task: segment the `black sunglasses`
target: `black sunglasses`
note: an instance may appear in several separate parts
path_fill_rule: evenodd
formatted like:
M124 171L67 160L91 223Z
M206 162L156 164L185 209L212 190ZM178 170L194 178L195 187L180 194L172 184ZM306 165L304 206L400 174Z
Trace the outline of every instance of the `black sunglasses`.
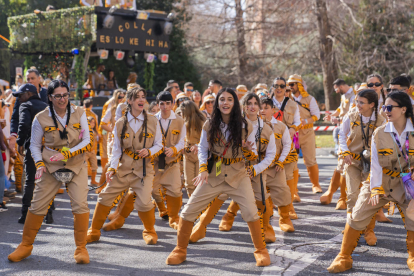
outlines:
M118 96L118 99L124 99L124 96Z
M371 83L367 84L368 87L372 87L377 86L375 87L379 87L383 84L381 82L377 82L375 83Z
M294 87L295 83L289 83L290 88L291 87Z
M382 108L384 112L387 111L387 112L391 112L394 107L398 107L401 108L401 106L386 105L383 105Z
M276 84L272 86L277 89L280 87L282 89L286 88L286 85L282 85L284 84L280 85Z
M394 89L388 88L386 89L387 93L399 91L398 89Z

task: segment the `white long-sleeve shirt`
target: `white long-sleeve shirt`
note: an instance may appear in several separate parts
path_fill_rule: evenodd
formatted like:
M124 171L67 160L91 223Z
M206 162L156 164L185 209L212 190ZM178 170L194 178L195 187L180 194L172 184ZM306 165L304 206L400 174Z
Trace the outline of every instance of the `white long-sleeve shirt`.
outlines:
M174 112L170 111L170 115L168 119L163 119L161 115L161 111L155 115L155 116L161 124L162 128L163 128L164 132L166 132L169 124L169 121L172 120L176 119L176 115ZM181 151L184 147L185 143L186 129L186 127L184 123L182 127L180 134L181 133L180 139L178 143L173 147L175 147L177 152Z
M347 145L347 140L350 134L351 130L351 122L349 116L347 115L349 114L345 115L341 124L339 132L339 141L340 149L342 152L346 151L350 151ZM362 116L362 123L364 124L368 123L371 118L372 123L373 122L375 121L375 113L374 113L369 117Z
M370 180L370 185L371 191L373 188L382 187L382 182L383 174L381 165L379 164L378 157L378 152L374 137L372 137L371 148L371 157ZM402 148L405 145L407 132L413 132L414 128L411 120L407 119L406 127L400 136L397 131L396 131L392 122L387 122L384 131L385 132L390 134L394 141L394 135L391 133L395 133L399 138ZM398 148L395 143L392 147ZM404 158L402 155L400 158Z
M32 124L32 131L30 143L30 148L32 156L35 162L42 161L42 155L41 151L42 145L42 139L44 135L44 130L40 124L36 116ZM72 153L87 146L90 142L89 127L85 111L83 113L80 119L81 130L83 131L82 139L80 143L74 147L70 149L71 154ZM66 123L67 117L67 111L63 118L58 115L54 109L54 112L58 122L64 127ZM71 105L71 113L74 113L75 111ZM52 116L50 109L49 111L49 116ZM50 148L47 149L51 150Z
M110 168L117 169L123 150L120 143L120 140L117 134L117 129L118 128L114 127L113 136L114 134L114 140L111 160L110 161ZM154 143L152 147L148 148L150 150L151 154L155 154L163 148L162 139L162 135L159 124L157 121L156 132L154 138ZM136 119L128 112L127 117L129 125L135 133L140 129L144 121L144 116L142 112Z
M123 113L122 115L122 108L126 106L128 104L124 103L122 103L118 105L116 109L115 116L115 122L122 117Z
M294 124L297 128L301 123L300 116L299 107L297 107L295 112L293 120L293 126ZM276 107L280 110L283 103L283 99L282 102L277 101L277 100L274 96L273 98L273 102Z
M106 124L110 123L112 117L112 113L111 111L113 104L111 103L107 106L106 113L105 112L104 116L101 121L101 122L108 123Z
M314 97L312 97L309 106L310 114L316 116L319 121L320 115L320 110L318 105ZM298 94L300 95L297 97L296 97L293 95L292 95L295 101L300 102L301 98L302 100L302 95Z
M198 154L199 164L207 164L208 154L209 148L209 144L207 140L207 132L203 129L201 133L200 143L198 145ZM257 155L257 150L256 146L255 139L256 132L252 131L252 132L248 137L246 142L252 142L253 144L252 149L253 153ZM230 133L226 131L228 126L226 124L222 123L220 127L222 133L225 137L225 138L227 142L230 134ZM244 124L243 127L244 129Z
M274 159L276 154L276 149L275 138L273 134L274 133L272 133L269 138L269 142L267 147L266 150L264 159L260 161L260 163L253 165L253 166L257 176L258 175L262 172L267 169ZM259 127L258 120L251 121L249 120L252 124L253 128L253 133L255 133L255 137ZM263 120L259 117L260 127L263 128L264 124Z
M291 148L292 140L287 126L286 125L282 136L282 149L281 154L278 160L279 161L283 163L290 152ZM273 125L277 124L281 124L283 123L279 121L273 117L272 116L271 123Z

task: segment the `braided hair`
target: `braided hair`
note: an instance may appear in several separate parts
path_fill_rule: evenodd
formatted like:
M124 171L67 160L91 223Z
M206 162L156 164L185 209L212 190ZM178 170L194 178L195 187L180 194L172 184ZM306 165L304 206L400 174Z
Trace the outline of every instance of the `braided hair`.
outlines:
M61 87L66 88L68 93L69 93L69 88L67 84L64 81L60 80L54 80L49 83L47 91L47 95L49 96L49 101L48 101L51 114L52 114L52 118L54 122L56 128L59 132L60 137L62 140L67 139L68 139L68 136L67 127L69 123L71 114L71 105L69 100L68 99L67 110L67 117L65 125L63 131L60 130L58 126L56 115L54 110L52 101L50 99L56 88Z
M127 115L131 110L131 106L129 103L130 99L132 101L136 99L138 96L139 92L143 91L145 98L147 94L144 88L134 87L127 91L126 96L126 101L127 107L123 116L123 125L121 133L121 139L120 144L121 142L121 147L123 147L123 138L127 129L127 121L128 123ZM143 125L141 128L141 132L139 135L139 142L142 142L142 139L144 135L144 129L146 128L148 119L146 110L145 109L141 112L143 112L144 120Z

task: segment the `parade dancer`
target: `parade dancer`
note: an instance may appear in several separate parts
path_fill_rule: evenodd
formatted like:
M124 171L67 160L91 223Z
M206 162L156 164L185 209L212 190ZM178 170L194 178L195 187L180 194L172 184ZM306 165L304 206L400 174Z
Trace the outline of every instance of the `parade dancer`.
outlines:
M265 123L258 115L261 108L259 97L253 93L247 93L241 100L243 111L245 115L247 115L245 119L253 126L253 133L255 133L255 138L256 146L262 157L260 164L257 160L247 161L246 164L251 179L257 207L263 220L263 229L267 228L270 222L270 218L273 214L273 204L271 204L266 189L266 174L260 174L270 166L276 155L275 135L273 135L273 130L270 124ZM190 237L190 242L193 243L205 237L206 233L207 227L211 222L228 196L227 194L223 194L218 197L200 217L199 221L195 226ZM236 210L233 217L233 222L239 206L233 199L229 206L233 206ZM229 228L227 231L231 228L232 223ZM289 189L285 184L287 190Z
M181 181L179 161L181 151L184 147L184 140L186 136L186 127L182 118L178 116L172 111L173 103L173 96L168 92L164 91L157 95L157 102L161 111L154 116L159 120L163 139L164 153L154 159L155 177L153 183L153 196L161 212L164 205L164 200L162 192L165 188L166 192L167 209L170 227L177 230L179 221L179 213L182 203Z
M35 237L41 226L43 218L47 212L49 206L61 185L54 173L73 173L73 178L66 185L66 189L71 200L72 211L74 216L74 233L76 248L74 256L77 264L89 263L89 257L86 247L86 237L89 219L89 210L87 201L88 187L87 167L85 162L84 153L92 147L93 135L89 129L87 118L84 109L70 104L69 99L69 88L63 81L53 80L48 87L49 107L37 114L33 122L30 144L30 150L36 165L37 170L35 178L40 180L35 187L32 202L24 224L22 241L15 251L8 256L9 261L17 262L31 255ZM44 148L41 142L44 138Z
M128 105L124 116L116 122L113 132L114 136L114 146L109 168L106 175L108 185L99 195L97 204L94 213L91 225L88 231L87 240L88 243L99 240L101 233L100 231L112 207L113 200L123 191L130 188L130 193L135 193L136 197L135 204L138 214L144 225L143 238L146 244L156 244L158 238L154 228L155 220L155 207L151 198L154 173L150 158L159 155L162 150L162 137L159 124L154 116L148 115L144 108L146 97L146 93L144 89L140 88L134 88L128 95L127 101Z
M351 112L344 117L339 134L340 147L342 152L341 154L344 160L344 173L346 180L346 197L347 213L351 215L360 191L360 186L362 182L366 180L369 174L369 170L370 156L364 156L370 153L371 137L375 129L385 123L387 120L377 113L378 97L375 91L371 89L359 91L356 101L357 111ZM368 245L372 246L376 245L377 239L374 233L376 215L374 215L370 223L365 231L365 240Z
M298 104L301 120L301 125L299 131L299 142L303 155L305 165L306 165L310 180L312 184L312 193L322 193L322 190L319 184L319 171L316 157L315 134L313 128L313 123L320 119L320 111L316 101L313 97L308 94L304 87L302 77L299 75L295 74L290 76L287 82L292 91L293 100Z
M236 93L231 88L223 88L219 92L215 101L211 120L204 124L199 145L199 153L200 171L195 180L196 189L182 211L177 232L177 245L167 258L166 263L170 265L176 265L186 261L187 248L194 222L200 214L209 204L214 204L220 194L225 194L233 198L240 206L243 218L248 224L255 250L256 266L270 266L270 258L262 235L261 224L257 209L251 182L245 168L245 158L249 161L254 161L257 157L254 128L242 117L240 106ZM212 156L209 157L209 150Z
M373 217L386 204L390 201L395 202L398 207L407 231L407 239L406 239L408 254L407 264L410 270L414 272L414 221L407 216L407 208L409 208L409 202L405 187L401 177L407 173L409 178L414 179L414 175L411 174L411 167L414 162L414 137L410 134L414 131L413 122L414 116L412 106L408 95L403 92L393 92L386 97L384 108L388 121L386 125L378 127L373 135L371 145L371 167L369 180L364 182L355 205L350 216L348 216L340 252L327 270L332 273L338 273L351 269L353 261L351 255L357 244L362 231L369 225Z
M335 92L341 94L341 101L340 105L334 113L328 114L324 117L324 121L329 121L340 126L343 118L354 105L355 96L356 92L351 86L347 85L345 81L341 79L337 79L333 84ZM339 154L338 159L338 163L337 167L334 171L328 190L320 197L321 204L326 205L330 204L332 200L333 195L340 186L341 195L337 202L336 209L338 210L342 210L346 209L346 184L345 175L343 175L344 165L344 161L342 155ZM333 133L334 137L338 137L339 129L340 128L336 128Z

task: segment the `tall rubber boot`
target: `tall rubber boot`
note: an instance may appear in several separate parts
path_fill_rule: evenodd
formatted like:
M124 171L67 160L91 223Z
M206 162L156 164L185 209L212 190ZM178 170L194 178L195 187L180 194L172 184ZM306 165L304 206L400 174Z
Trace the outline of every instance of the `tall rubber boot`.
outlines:
M155 223L155 205L154 208L147 212L142 212L138 211L138 214L144 226L143 237L144 240L147 245L154 245L157 243L158 237L154 227Z
M391 221L388 217L386 217L384 213L383 208L382 208L377 212L376 219L379 222L388 223L392 223L392 219Z
M25 222L23 230L22 241L15 250L15 251L8 256L8 260L12 262L18 262L30 256L33 248L33 244L36 236L42 224L43 219L43 215L39 216L32 213L28 211Z
M295 231L294 227L292 223L289 215L290 205L286 205L288 206L279 206L278 208L278 212L280 216L279 221L279 225L280 229L284 232L293 232Z
M414 272L414 232L409 230L407 232L407 239L406 239L408 255L409 255L407 261L408 268L413 272Z
M120 195L121 197L118 201L117 207L116 207L115 211L114 211L108 215L107 220L112 221L119 213L119 211L124 202L126 195L127 197L128 192L126 192Z
M169 218L169 223L170 227L176 230L178 229L179 219L179 212L181 208L182 202L182 197L174 197L167 195L166 194L167 207Z
M250 231L251 236L255 249L254 255L256 260L256 266L262 267L263 266L269 266L271 262L270 261L270 257L267 250L265 241L264 240L262 229L262 224L260 219L253 222L249 222L247 223Z
M289 211L289 215L291 220L295 220L299 218L298 217L295 211L293 204L294 195L295 191L294 179L290 180L287 180L287 184L290 190L291 194L291 202Z
M331 179L329 187L327 191L320 197L320 201L322 205L327 205L331 203L333 195L337 190L340 187L341 181L340 182L341 177L340 172L336 170L335 170Z
M95 186L98 186L99 184L100 183L96 182L96 178L97 172L95 171L91 171L91 184Z
M273 205L271 204L270 197L268 197L268 198L265 203L266 203L266 211L263 215L263 225L265 240L266 243L272 243L276 241L275 233L271 224L270 223L270 219L272 215L273 217ZM264 207L261 201L256 201L259 212L263 212L264 208L262 207Z
M180 264L186 260L187 251L187 247L189 242L189 240L193 227L194 222L190 222L185 220L180 217L179 222L179 224L177 234L177 244L173 251L170 253L166 260L166 264L169 265L176 265Z
M222 219L219 225L219 230L222 231L230 231L234 222L234 220L236 216L239 209L240 209L238 204L232 200L228 208L226 213L222 218Z
M90 227L87 232L87 236L86 240L88 244L89 243L96 241L100 240L101 233L100 229L101 229L112 207L103 205L98 202L97 202L93 216L92 222Z
M190 238L190 243L194 243L198 241L199 240L204 238L206 234L207 226L209 225L220 209L224 201L217 198L215 198L211 203L210 205L200 217L200 219L193 229Z
M130 214L134 209L135 193L135 192L130 193L128 192L124 199L118 206L121 205L120 208L118 215L116 215L114 219L109 222L104 224L103 229L103 230L108 231L119 229L124 225L125 220Z
M331 264L327 269L331 273L337 273L345 271L351 269L353 261L351 255L353 251L357 245L361 234L361 231L356 230L351 227L347 224L346 224L344 232L343 239L340 252Z
M335 209L338 210L345 210L347 209L346 198L346 180L345 176L341 175L340 179L340 183L341 193L340 198L339 198Z
M164 201L158 202L157 202L154 200L157 206L159 213L159 217L165 220L169 220L168 211L166 207L165 206Z
M295 190L294 197L293 201L296 202L301 202L301 200L298 193L298 187L299 175L299 171L298 169L293 172L294 178L293 178L295 182L294 181L295 185Z
M75 253L74 254L74 258L77 264L88 264L89 262L89 256L88 252L86 248L86 243L87 245L86 239L89 222L89 217L90 213L88 211L87 213L79 214L74 214L74 236L76 247Z
M310 180L312 184L312 191L314 194L317 193L322 193L322 190L319 184L319 173L318 164L316 164L312 166L307 168Z
M372 246L376 246L377 242L377 238L376 237L374 231L376 219L376 213L372 218L369 224L365 230L365 232L364 237L367 245Z

